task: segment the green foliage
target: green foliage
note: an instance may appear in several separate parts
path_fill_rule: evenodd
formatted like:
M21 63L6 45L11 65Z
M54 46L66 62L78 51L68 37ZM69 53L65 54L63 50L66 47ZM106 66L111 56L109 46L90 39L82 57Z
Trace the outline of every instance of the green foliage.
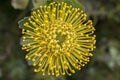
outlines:
M25 17L25 18L19 21L18 20L19 28L21 28L27 30L28 30L32 31L33 30L24 26L24 23L28 21L28 17Z

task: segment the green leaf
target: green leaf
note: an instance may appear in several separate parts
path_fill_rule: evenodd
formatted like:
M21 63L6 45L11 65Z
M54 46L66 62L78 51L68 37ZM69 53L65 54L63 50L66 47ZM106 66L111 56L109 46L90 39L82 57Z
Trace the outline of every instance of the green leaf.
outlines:
M32 29L25 26L24 25L25 22L29 22L28 19L28 17L26 17L24 18L18 22L19 28L21 28L27 30L34 31Z
M25 18L19 21L18 24L19 24L19 28L23 28L24 29L25 28L24 23L28 21L28 17L25 17Z
M30 43L32 40L30 39L26 39L26 41L23 41L23 40L22 36L20 40L20 45L22 45Z

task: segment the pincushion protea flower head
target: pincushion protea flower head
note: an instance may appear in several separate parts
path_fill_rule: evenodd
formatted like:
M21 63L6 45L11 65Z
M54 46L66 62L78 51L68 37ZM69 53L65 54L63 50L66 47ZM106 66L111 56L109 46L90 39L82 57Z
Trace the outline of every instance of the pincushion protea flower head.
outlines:
M92 21L90 20L87 21L86 19L86 15L83 11L78 8L74 8L70 5L66 5L68 4L63 2L62 3L58 3L52 2L54 3L51 3L47 6L41 6L37 9L33 10L31 16L20 21L19 24L22 29L22 35L23 33L22 42L22 49L28 51L28 53L25 58L29 61L31 61L33 66L35 66L34 72L42 72L43 75L53 75L57 76L66 74L70 76L72 72L74 74L76 69L80 70L82 66L83 66L88 63L90 58L89 57L93 55L91 52L95 47L94 45L96 41L95 40L95 35L93 34L95 29L94 28L92 25Z

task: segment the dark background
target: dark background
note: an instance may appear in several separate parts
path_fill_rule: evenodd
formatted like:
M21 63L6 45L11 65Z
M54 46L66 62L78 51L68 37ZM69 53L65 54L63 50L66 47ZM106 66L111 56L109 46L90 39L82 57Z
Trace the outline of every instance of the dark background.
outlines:
M48 76L43 77L40 73L35 73L33 72L33 68L30 66L28 64L24 58L26 52L21 50L21 47L19 43L20 41L21 33L21 29L19 29L18 25L18 21L26 16L29 16L32 7L32 3L30 1L28 4L25 8L16 8L10 4L12 3L11 1L13 0L0 0L0 80L120 80L120 0L79 0L79 1L85 9L85 11L88 15L88 18L93 20L96 31L95 31L97 43L96 44L96 48L93 53L94 53L94 56L92 57L90 62L84 67L83 67L81 71L77 71L76 73L69 77L70 76L61 77L63 76L58 77ZM18 1L25 1L23 0L15 0Z

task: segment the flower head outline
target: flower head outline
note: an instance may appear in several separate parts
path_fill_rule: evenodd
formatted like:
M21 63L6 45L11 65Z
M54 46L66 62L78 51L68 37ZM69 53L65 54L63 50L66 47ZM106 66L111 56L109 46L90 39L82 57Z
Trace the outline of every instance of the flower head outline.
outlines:
M35 66L34 72L42 72L43 75L54 75L56 76L68 74L70 77L71 73L75 73L75 69L76 69L80 70L82 66L83 66L89 62L90 56L94 55L91 53L95 47L95 41L96 43L94 32L95 30L92 24L92 21L90 20L86 21L87 16L86 15L83 11L78 8L74 8L70 5L66 5L68 4L63 2L62 3L58 3L52 2L54 3L51 3L47 6L41 6L37 9L33 10L31 16L27 18L26 19L23 23L24 28L22 30L23 37L22 38L23 43L22 44L22 49L28 51L28 53L25 58L30 61L31 61L33 66Z

